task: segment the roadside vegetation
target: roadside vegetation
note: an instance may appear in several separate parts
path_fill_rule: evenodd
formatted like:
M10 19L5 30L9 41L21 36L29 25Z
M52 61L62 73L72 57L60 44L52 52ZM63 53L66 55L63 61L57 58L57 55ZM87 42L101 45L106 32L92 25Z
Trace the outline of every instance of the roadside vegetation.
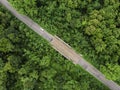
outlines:
M82 54L85 59L92 64L97 68L109 79L114 81L120 85L120 25L120 4L119 0L59 0L8 0L13 6L15 8L22 14L29 16L31 18L46 30L52 34L58 36L74 48L77 52ZM95 78L85 71L79 66L74 64L66 59L61 55L51 48L48 42L46 41L9 13L4 7L0 6L0 90L60 90L107 90L109 89L95 79Z

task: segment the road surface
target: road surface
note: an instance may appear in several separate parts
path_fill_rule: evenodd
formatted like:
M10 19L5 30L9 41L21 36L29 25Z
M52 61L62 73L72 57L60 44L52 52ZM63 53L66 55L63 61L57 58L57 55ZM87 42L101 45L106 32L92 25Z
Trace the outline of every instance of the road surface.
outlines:
M69 60L71 60L74 64L78 64L84 69L97 79L105 85L112 90L120 90L120 86L118 85L114 82L105 78L105 76L97 69L92 65L85 60L78 54L67 44L58 37L56 35L51 42L50 42L53 48L56 50L65 57Z
M8 2L7 0L0 0L0 3L4 5L9 11L21 21L25 23L26 25L37 33L49 42L50 42L51 46L61 54L69 60L71 60L74 64L78 64L84 69L92 75L101 82L105 85L112 90L120 90L120 86L114 82L105 78L103 74L92 65L85 60L79 55L67 44L59 38L57 36L53 36L47 32L36 23L26 16L20 14L15 10L14 10Z
M44 30L43 29L43 28L38 25L38 24L33 22L31 19L24 15L19 14L16 10L14 10L8 2L7 0L0 0L0 3L4 5L9 11L21 21L24 23L33 30L44 38L48 41L51 41L53 37L53 36L49 34L49 33Z

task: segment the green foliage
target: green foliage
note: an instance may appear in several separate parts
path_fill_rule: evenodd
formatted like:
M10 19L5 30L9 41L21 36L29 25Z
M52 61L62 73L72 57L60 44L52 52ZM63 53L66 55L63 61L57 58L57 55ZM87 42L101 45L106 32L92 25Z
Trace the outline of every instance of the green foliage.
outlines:
M0 89L3 90L7 90L6 85L7 80L6 77L7 79L6 73L1 70L0 71Z
M1 45L0 43L0 51L5 52L13 51L11 50L14 48L10 41L9 40L5 38L1 38L0 41Z
M101 71L103 72L108 79L116 81L120 85L120 79L118 75L120 76L119 67L120 69L120 29L119 31L120 25L120 4L119 0L7 0L21 13L27 15L49 32L58 36L71 45L76 51L80 53L91 63L95 66ZM22 23L15 18L2 7L0 7L0 90L59 90L108 90L107 88L89 74L87 73L78 66L73 64L69 61L68 61L49 46L48 42L43 39Z
M116 80L116 81L120 79L118 76L120 75L119 70L120 72L120 66L118 65L106 64L107 67L103 66L101 66L102 73L103 72L104 72L108 79Z
M2 69L4 65L4 63L2 59L0 57L0 69Z

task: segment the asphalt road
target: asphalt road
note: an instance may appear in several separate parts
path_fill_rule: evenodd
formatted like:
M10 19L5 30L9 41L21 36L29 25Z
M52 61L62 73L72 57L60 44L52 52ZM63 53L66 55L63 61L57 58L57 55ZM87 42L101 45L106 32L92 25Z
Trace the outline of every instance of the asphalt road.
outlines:
M24 15L20 14L13 8L11 6L8 2L7 0L0 0L0 3L4 5L11 13L21 21L26 24L26 25L37 33L44 38L49 41L51 41L53 37L52 35L51 35L47 32L41 27L36 23L28 17Z
M105 76L97 69L92 65L85 60L78 54L67 44L59 38L56 36L55 36L51 42L50 42L53 48L69 60L71 60L74 64L78 64L84 69L97 79L105 85L112 90L120 90L120 86L114 82L105 78Z
M67 44L59 38L57 36L53 36L47 32L36 23L26 16L20 14L15 10L13 10L15 9L11 7L7 0L0 0L0 3L4 5L9 11L21 21L26 24L26 25L37 33L45 39L50 42L50 43L55 50L56 50L65 57L69 60L71 60L74 64L78 64L84 69L92 75L101 82L105 85L112 90L120 90L120 86L114 82L105 78L103 74L92 65L85 60L78 54Z

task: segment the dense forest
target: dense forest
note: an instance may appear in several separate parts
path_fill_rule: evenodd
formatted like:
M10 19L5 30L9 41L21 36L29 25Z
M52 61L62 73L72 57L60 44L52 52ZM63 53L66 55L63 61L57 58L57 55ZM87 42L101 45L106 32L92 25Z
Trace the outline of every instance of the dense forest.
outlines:
M114 81L120 85L120 0L8 0L16 10L23 14L28 16L36 22L51 34L59 36L61 38L71 46L79 53L81 53L86 60L92 64L104 74L106 78ZM66 59L61 55L53 49L50 46L48 42L34 32L24 24L16 18L1 5L0 6L0 90L109 90L109 89L84 70L78 65L75 65L71 62Z

